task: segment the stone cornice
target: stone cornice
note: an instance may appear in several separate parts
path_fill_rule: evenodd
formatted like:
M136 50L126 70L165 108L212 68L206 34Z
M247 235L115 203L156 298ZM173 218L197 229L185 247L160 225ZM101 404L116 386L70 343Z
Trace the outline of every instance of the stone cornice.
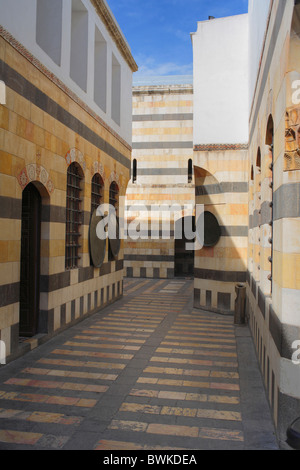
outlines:
M150 95L159 94L193 94L193 85L189 84L181 84L179 85L160 85L138 86L133 86L133 95L146 94Z
M194 150L195 152L199 151L217 151L238 150L248 150L248 144L244 143L245 144L202 144L194 145Z
M138 71L138 67L125 40L122 35L119 28L116 23L111 13L106 4L103 0L90 0L95 8L97 13L101 19L108 30L111 36L115 42L122 55L130 67L133 73Z

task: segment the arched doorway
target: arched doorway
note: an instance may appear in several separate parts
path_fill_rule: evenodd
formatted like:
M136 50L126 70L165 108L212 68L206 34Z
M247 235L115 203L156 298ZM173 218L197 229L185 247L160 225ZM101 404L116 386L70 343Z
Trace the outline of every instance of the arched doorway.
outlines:
M23 192L22 199L22 216L21 239L21 258L20 281L20 307L19 332L20 336L30 337L36 334L38 329L39 304L40 294L40 250L41 228L41 195L32 182L26 186Z

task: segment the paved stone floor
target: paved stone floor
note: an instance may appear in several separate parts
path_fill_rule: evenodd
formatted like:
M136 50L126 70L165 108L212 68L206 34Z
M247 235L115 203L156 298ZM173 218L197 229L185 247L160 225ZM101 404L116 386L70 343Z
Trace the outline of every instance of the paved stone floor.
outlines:
M232 316L217 315L192 308L193 281L184 279L168 280L124 279L124 296L121 300L79 323L22 357L0 368L0 449L129 450L210 450L278 449L275 434L248 326L235 327Z

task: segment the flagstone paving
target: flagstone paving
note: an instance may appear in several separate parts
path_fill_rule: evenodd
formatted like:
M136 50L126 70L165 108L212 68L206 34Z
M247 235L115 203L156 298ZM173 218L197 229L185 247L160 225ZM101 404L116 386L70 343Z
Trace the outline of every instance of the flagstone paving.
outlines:
M218 315L192 308L193 280L151 280L125 279L124 284L124 297L116 303L70 328L24 356L0 368L0 449L21 449L144 450L271 449L278 449L273 425L248 326L234 326L232 316Z

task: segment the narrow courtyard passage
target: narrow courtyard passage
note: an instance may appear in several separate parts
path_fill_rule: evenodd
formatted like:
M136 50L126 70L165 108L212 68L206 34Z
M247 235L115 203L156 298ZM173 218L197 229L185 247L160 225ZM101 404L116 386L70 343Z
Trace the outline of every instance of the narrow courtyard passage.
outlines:
M0 368L0 449L139 450L278 449L270 413L255 355L251 337L247 326L234 326L232 316L217 315L192 308L193 281L184 279L166 280L124 279L124 297L119 301L70 328L24 356Z

